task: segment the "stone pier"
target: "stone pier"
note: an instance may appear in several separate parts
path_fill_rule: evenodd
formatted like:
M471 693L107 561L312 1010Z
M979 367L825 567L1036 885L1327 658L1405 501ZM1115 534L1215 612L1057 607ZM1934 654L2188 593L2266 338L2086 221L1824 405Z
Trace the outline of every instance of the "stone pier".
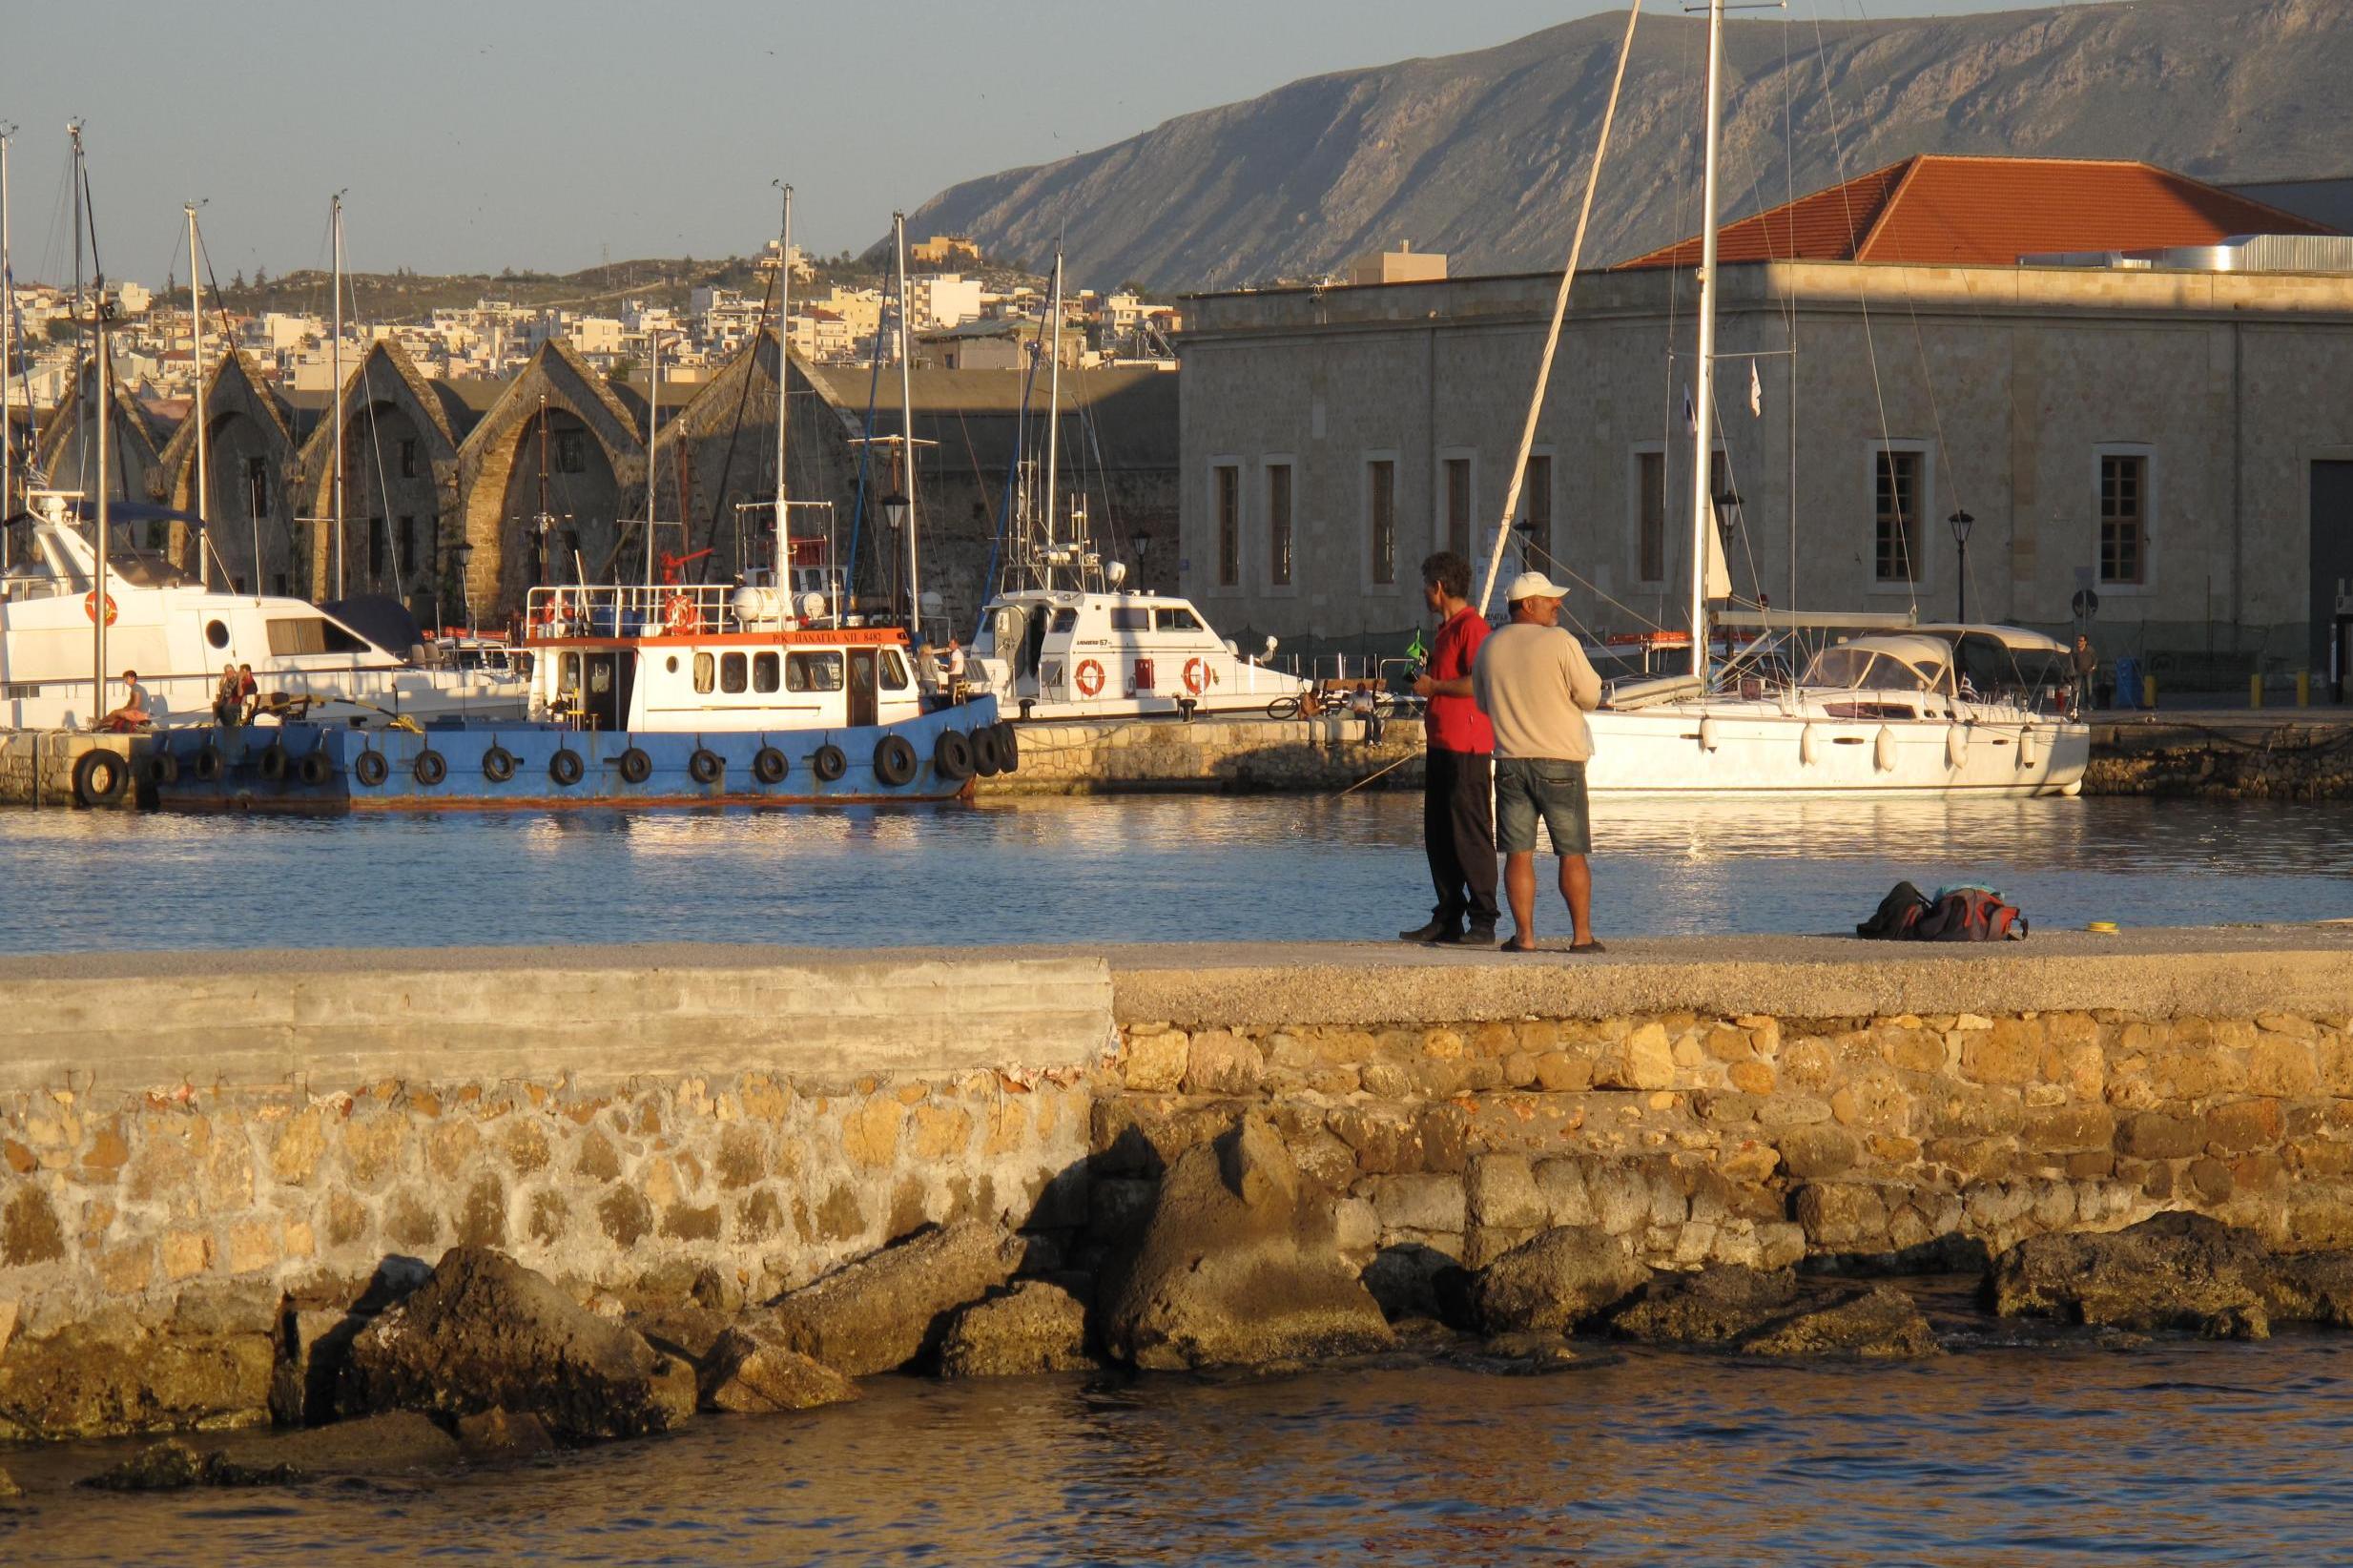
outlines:
M1628 941L1602 958L1522 958L1370 945L835 954L745 948L529 949L22 959L0 961L0 1436L261 1421L293 1313L351 1306L386 1260L432 1261L456 1242L493 1244L613 1311L667 1295L765 1300L932 1223L980 1216L1026 1232L1038 1270L1088 1271L1126 1236L1171 1159L1255 1113L1333 1193L1347 1255L1388 1302L1455 1261L1476 1267L1549 1225L1599 1224L1661 1269L1732 1262L1853 1270L1962 1262L2040 1232L2114 1229L2164 1208L2211 1213L2290 1249L2353 1246L2353 926L2037 937L2029 944L1931 950L1817 939ZM69 1366L83 1392L70 1417L47 1403Z

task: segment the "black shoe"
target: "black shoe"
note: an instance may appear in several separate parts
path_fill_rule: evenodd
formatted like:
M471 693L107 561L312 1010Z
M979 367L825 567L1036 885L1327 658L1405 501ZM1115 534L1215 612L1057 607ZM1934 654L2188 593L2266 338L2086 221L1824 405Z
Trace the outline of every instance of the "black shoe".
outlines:
M1435 917L1419 928L1399 932L1399 939L1406 942L1426 943L1456 940L1459 937L1459 923L1453 919Z
M1496 946L1496 926L1491 923L1483 924L1474 923L1465 931L1437 939L1443 944L1488 948Z

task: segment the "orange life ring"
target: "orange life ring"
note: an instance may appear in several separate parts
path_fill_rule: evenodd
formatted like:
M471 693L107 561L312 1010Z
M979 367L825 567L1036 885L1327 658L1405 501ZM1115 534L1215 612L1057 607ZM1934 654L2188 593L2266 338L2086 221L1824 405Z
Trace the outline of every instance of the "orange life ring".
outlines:
M1205 660L1199 657L1193 657L1187 662L1184 671L1184 685L1188 692L1197 696L1205 691L1209 679L1208 668Z
M683 593L673 593L666 600L664 609L664 624L667 631L674 635L693 634L701 629L701 619L692 600Z
M1097 660L1085 659L1079 664L1076 673L1076 687L1082 696L1091 698L1099 694L1104 688L1104 674L1102 665Z
M84 597L85 615L94 624L98 618L98 592L94 588ZM115 624L119 613L118 607L111 594L105 597L105 621L110 627Z

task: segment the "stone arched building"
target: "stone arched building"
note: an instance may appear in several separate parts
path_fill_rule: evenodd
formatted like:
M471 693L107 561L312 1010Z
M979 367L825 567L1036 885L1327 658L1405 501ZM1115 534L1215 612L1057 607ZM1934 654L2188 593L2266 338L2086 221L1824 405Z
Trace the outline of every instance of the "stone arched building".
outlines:
M185 417L161 451L152 495L172 509L205 516L212 535L214 582L242 590L284 594L296 589L299 558L287 479L297 453L290 411L273 389L258 380L243 352L234 350L208 368L205 381L206 501L197 505L196 421ZM199 572L194 529L175 523L170 526L169 554L184 570Z

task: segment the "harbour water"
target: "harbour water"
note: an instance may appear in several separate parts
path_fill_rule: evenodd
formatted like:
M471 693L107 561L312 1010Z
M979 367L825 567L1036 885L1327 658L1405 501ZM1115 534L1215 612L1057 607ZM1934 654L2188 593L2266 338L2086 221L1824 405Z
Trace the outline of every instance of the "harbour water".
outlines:
M332 1562L438 1558L630 1563L1189 1563L1208 1561L1459 1563L2268 1563L2343 1561L2353 1478L2342 1460L2353 1416L2353 1341L2290 1336L2258 1345L2168 1341L2134 1351L1976 1351L1912 1364L1785 1366L1590 1347L1580 1364L1534 1377L1435 1365L1226 1380L1055 1377L960 1384L872 1379L860 1402L795 1416L701 1419L676 1435L470 1475L128 1496L72 1488L131 1445L83 1445L0 1454L29 1493L16 1512L0 1507L0 1557L11 1561Z
M1382 938L1421 918L1431 897L1419 852L1418 794L1344 797L1187 796L1059 798L939 809L444 815L309 822L54 811L0 814L0 952L203 947L421 946L581 941L712 940L830 945ZM1606 936L1835 931L1866 917L1895 880L1999 887L2040 924L2190 925L2353 918L2353 836L2329 805L2051 799L1951 803L1606 801L1596 805L1598 928ZM1538 926L1558 934L1563 919L1549 891Z

